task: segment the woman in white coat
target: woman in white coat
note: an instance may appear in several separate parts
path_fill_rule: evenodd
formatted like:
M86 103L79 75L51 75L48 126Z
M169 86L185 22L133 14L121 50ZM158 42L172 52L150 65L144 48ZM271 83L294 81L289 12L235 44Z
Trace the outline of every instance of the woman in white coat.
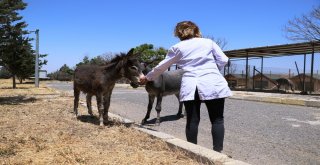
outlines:
M181 41L170 48L165 59L158 64L155 68L144 77L140 77L141 84L144 84L148 81L152 81L169 68L171 65L176 63L184 72L182 79L182 83L180 91L180 100L184 103L187 115L186 132L187 141L197 144L197 140L198 128L200 120L200 110L201 102L203 102L207 105L208 112L212 126L213 150L220 152L223 150L224 130L224 119L223 115L224 111L224 102L225 98L231 96L232 94L225 79L218 70L221 69L227 64L228 58L222 51L220 47L213 41L211 39L201 38L201 34L197 25L190 21L183 21L176 25L174 33Z

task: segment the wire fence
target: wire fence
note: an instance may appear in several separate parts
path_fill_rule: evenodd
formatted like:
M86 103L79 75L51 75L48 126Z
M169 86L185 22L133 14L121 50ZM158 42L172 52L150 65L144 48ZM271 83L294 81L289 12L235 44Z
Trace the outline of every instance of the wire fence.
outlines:
M310 67L303 67L296 65L296 67L283 66L279 67L273 67L252 65L248 65L247 70L245 65L232 63L229 65L225 65L224 69L220 70L221 74L226 78L231 89L240 90L259 90L270 91L285 92L289 91L295 93L299 93L309 91L311 91L315 94L320 94L320 72L318 69L314 69L311 81L311 69L307 69ZM172 65L169 70L173 70L178 69L177 65Z
M298 69L291 67L286 68L276 67L263 67L252 65L248 65L248 74L250 77L253 76L254 71L253 73L254 68L260 72L266 75L272 75L274 74L283 75L286 77L293 77L299 74L303 74L304 73L309 74L311 73L311 69L304 69L306 70L299 68ZM231 74L246 74L246 65L236 64L231 64L229 67L227 66L220 72L224 75ZM314 70L313 74L316 75L320 75L320 70Z
M246 69L246 65L236 64L231 64L225 67L221 72L224 76L232 89L245 90L254 90L283 91L300 92L313 91L313 93L320 94L320 70L314 70L312 74L312 81L311 78L311 69L304 68L302 69L298 67L294 68L290 67L285 68L283 67L264 67L252 65L248 65L247 70Z

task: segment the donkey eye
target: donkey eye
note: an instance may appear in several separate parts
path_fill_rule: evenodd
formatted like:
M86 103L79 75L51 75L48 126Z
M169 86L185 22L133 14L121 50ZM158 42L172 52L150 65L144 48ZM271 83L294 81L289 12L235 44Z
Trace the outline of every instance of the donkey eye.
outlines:
M131 66L130 69L134 70L138 70L138 67L134 66Z

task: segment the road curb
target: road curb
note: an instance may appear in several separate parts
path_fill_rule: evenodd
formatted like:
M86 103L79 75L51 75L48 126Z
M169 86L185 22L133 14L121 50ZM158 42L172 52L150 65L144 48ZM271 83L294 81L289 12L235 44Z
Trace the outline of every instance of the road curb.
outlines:
M139 125L133 128L137 129L152 136L160 139L164 141L172 147L181 149L187 152L188 155L196 160L201 163L208 164L213 164L232 165L248 165L250 164L237 160L235 160L222 153L216 152L212 150L180 139L168 134L167 134L146 128L143 127Z
M253 101L260 102L273 103L280 104L293 105L311 107L316 107L320 108L320 101L311 100L307 100L292 98L288 98L272 97L254 96L231 96L230 99L241 100Z
M308 100L306 101L305 102L305 106L314 107L318 107L319 109L320 105L320 101L316 101Z

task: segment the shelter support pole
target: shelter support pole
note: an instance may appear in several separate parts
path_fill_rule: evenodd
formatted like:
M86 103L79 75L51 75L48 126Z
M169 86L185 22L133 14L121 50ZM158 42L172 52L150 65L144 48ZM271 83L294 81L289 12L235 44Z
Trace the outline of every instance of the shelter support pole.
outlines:
M306 54L304 54L304 63L303 76L302 86L303 84L302 89L304 94L306 91L306 89L305 86L306 88L305 83L305 79L306 75L305 77L306 72L305 74L306 66Z
M246 51L246 79L245 83L246 87L246 91L248 91L248 73L249 75L248 70L248 51Z
M231 64L229 59L228 61L228 65L227 63L228 67L228 68L227 72L229 76L230 73L230 66Z
M310 95L312 91L314 91L313 76L314 61L314 45L312 42L312 49L311 64L311 70L310 85Z
M301 87L303 87L303 83L301 79L301 75L300 75L298 66L296 61L295 62L296 67L297 71L297 72L300 82Z
M254 92L255 88L255 78L254 80L255 75L255 71L256 69L254 65L253 69L253 73L252 80L253 81L252 86L254 88L252 88Z
M262 80L263 68L263 64L264 60L263 62L264 59L262 55L261 60L261 70L260 83L260 90L262 91L263 86L262 85Z
M290 80L291 76L291 69L289 69L289 75L288 77Z

